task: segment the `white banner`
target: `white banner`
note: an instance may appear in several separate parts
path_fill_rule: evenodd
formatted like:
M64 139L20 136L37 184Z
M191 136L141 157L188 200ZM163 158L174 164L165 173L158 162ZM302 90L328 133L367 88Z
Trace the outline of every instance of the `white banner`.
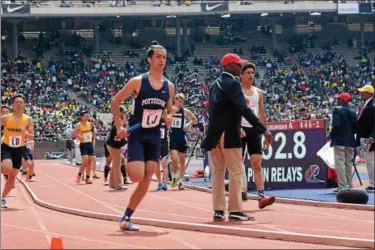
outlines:
M338 3L338 14L359 14L359 4L357 3Z
M330 142L327 142L317 153L318 156L331 168L335 168L334 151L333 147L330 147Z

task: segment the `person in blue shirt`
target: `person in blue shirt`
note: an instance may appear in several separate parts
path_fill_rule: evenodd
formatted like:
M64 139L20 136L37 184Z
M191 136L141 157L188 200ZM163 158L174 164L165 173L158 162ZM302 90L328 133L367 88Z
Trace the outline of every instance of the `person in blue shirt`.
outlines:
M347 93L342 93L337 96L337 106L334 107L332 113L332 129L330 133L329 138L331 141L330 146L334 148L335 170L336 168L338 179L338 187L337 192L344 188L352 188L352 175L353 171L352 169L353 165L352 161L354 156L354 149L356 146L356 141L354 136L356 132L357 123L355 111L348 105L351 100L351 96Z

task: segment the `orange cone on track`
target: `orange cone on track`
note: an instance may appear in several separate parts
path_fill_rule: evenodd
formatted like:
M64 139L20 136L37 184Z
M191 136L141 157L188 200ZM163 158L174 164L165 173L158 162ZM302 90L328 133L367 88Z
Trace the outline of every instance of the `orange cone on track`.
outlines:
M55 236L56 237L52 237L51 242L50 249L53 250L61 250L63 249L63 245L61 237Z

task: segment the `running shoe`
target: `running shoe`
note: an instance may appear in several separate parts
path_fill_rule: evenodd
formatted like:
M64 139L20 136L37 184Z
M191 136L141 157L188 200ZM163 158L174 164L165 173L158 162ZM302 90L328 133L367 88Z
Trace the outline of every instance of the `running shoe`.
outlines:
M273 196L269 196L267 197L261 198L258 202L259 208L262 209L273 204L275 201L275 197Z
M124 179L124 182L122 183L126 184L124 185L131 184L133 183L127 179Z
M1 204L1 208L8 208L8 205L5 199L2 199Z
M255 219L256 218L252 217L241 211L242 212L230 212L228 217L230 221L254 221Z
M162 183L158 183L157 189L158 191L162 190L163 186Z
M242 192L242 201L247 201L248 200L247 193L246 192Z
M162 189L165 191L169 190L168 189L168 185L165 183L162 184Z
M178 190L184 190L184 186L182 181L179 181L178 186Z
M214 221L223 221L225 220L225 216L224 211L215 211L213 218Z
M111 188L118 191L126 191L128 188L125 186L121 186L117 188L111 187L109 188Z
M81 177L79 176L77 176L76 181L77 184L79 184L81 180Z
M173 188L177 186L178 184L178 180L175 176L172 180L171 188L172 187Z
M92 184L93 183L90 179L86 179L86 184Z
M124 230L125 231L139 231L139 228L131 222L128 220L124 220L123 218L120 222L120 229Z
M104 179L104 183L103 184L104 186L108 186L109 185L109 181L106 179Z

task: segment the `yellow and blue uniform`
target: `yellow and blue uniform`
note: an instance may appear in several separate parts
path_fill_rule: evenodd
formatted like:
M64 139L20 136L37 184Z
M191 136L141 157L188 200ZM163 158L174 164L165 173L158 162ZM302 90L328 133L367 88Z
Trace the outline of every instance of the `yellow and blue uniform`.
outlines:
M20 121L15 117L13 113L10 113L7 117L6 122L4 125L3 137L2 138L1 157L1 161L8 159L12 160L13 168L20 169L22 165L22 159L25 149L25 132L27 128L28 124L29 116L25 114L21 117Z
M94 134L92 128L92 124L89 122L84 123L80 122L79 127L79 136L83 138L81 139L80 140L80 148L81 156L88 155L95 155L93 144L93 136Z

